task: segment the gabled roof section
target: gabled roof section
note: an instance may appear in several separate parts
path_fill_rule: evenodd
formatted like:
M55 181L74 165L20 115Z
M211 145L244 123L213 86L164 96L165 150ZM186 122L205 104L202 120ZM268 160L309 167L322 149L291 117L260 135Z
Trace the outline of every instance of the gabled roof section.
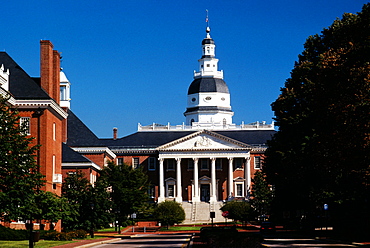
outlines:
M67 145L64 143L62 143L62 163L72 163L87 162L91 162L91 161L79 153L75 151Z
M173 141L158 147L157 150L230 150L249 149L252 147L247 144L230 138L211 131L206 130L202 130Z
M100 143L102 143L98 138L71 110L68 110L67 127L67 145L73 147L88 147L105 146Z
M276 132L275 130L241 130L235 131L231 130L229 131L214 131L214 132L219 134L244 143L247 144L255 146L265 146L268 140L271 140L273 136Z
M9 90L12 95L17 99L51 99L51 97L38 85L36 81L27 74L6 52L0 52L0 64L4 64L5 69L9 69L10 73L9 80Z
M101 142L106 146L110 147L111 149L120 148L155 148L180 138L188 135L196 131L177 131L173 132L169 131L159 131L157 132L137 132L132 134L115 140L113 139L101 139Z

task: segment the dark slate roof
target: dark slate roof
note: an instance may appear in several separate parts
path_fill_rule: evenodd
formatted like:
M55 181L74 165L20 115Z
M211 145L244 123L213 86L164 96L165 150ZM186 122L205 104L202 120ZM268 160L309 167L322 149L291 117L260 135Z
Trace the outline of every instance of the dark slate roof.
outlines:
M87 162L91 162L91 161L79 153L75 151L67 145L64 143L62 143L62 163L76 163Z
M105 143L104 144L110 148L125 147L140 148L138 147L148 148L152 148L160 146L193 133L197 131L151 131L149 132L138 132L115 140L111 139L104 139L100 140Z
M33 79L5 52L0 52L0 65L3 64L5 69L10 69L9 82L9 90L12 95L17 99L51 99L49 95L42 89L38 83L35 82L38 80Z
M209 44L215 44L214 40L211 38L206 38L202 40L202 45Z
M198 131L152 131L148 132L138 132L116 140L110 139L101 139L102 143L112 149L125 148L154 148L176 140L191 134ZM274 130L239 130L219 131L215 131L209 130L219 134L236 140L250 145L265 145L267 140L271 139L275 132Z
M201 106L197 107L187 108L186 112L185 113L195 112L196 111L198 112L207 111L205 112L210 111L218 111L231 112L233 111L229 108L214 106Z
M102 146L101 142L98 138L71 110L68 110L67 127L67 145L73 147L86 147L88 146L93 147Z
M268 140L271 140L272 136L277 132L273 130L226 130L224 131L214 131L217 133L239 141L250 145L265 145Z
M196 93L205 92L214 92L225 93L229 93L229 91L228 87L223 79L215 78L198 78L193 81L189 87L188 91L188 95Z

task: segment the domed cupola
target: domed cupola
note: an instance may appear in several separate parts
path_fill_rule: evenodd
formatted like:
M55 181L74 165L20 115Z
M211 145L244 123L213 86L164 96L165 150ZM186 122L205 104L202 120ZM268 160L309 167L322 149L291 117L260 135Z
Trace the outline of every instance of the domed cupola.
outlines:
M228 87L223 79L223 71L218 71L218 59L215 58L215 43L210 34L210 29L207 24L206 33L206 38L203 39L202 44L202 57L198 60L199 64L199 72L194 71L194 79L189 87L188 92L187 110L184 114L186 118L186 125L198 126L202 126L206 127L212 125L220 125L224 126L232 124L232 117L234 113L232 112L230 104L230 95Z

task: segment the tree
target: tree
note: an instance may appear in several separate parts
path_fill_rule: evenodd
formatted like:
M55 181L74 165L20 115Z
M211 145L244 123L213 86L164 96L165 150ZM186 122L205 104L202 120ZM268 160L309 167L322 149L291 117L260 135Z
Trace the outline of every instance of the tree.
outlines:
M122 224L126 221L128 216L139 211L145 203L149 201L148 190L149 184L147 175L143 172L141 167L135 169L131 166L124 164L120 165L110 162L101 172L100 180L110 187L110 198L113 204L112 209L115 212L117 220Z
M7 102L7 98L0 95L0 218L6 221L14 220L21 218L24 220L32 220L35 215L39 214L39 211L36 200L36 195L37 191L44 183L44 177L39 171L39 166L36 162L35 157L36 151L39 147L31 145L32 139L28 137L25 131L26 125L20 125L20 117L16 109L11 108Z
M228 211L228 215L227 218L235 220L237 220L245 222L252 219L255 215L252 208L250 203L245 201L228 201L222 206L220 210L224 212Z
M252 206L256 211L258 215L266 215L270 212L270 208L273 197L273 192L271 189L270 185L267 183L265 174L261 171L257 171L254 176L252 180L253 186L251 192L251 204Z
M165 201L158 204L157 208L155 208L154 213L155 218L163 225L167 225L167 230L169 226L180 223L185 220L185 212L180 203L178 203L174 201Z
M105 227L112 222L112 214L110 213L111 205L111 200L109 196L108 187L102 180L98 179L93 187L81 171L76 171L76 173L70 174L66 178L62 188L62 195L68 203L69 210L68 208L63 216L63 228L67 230L73 230L82 229L87 231L91 231L98 228Z
M310 36L305 43L304 50L281 91L281 96L271 105L275 115L276 124L280 129L269 144L266 152L265 169L269 182L275 185L277 206L282 211L292 210L301 212L303 216L316 215L315 211L321 210L324 203L329 204L334 210L333 214L339 219L362 219L369 223L369 193L370 168L370 68L369 64L370 50L369 34L370 30L370 4L365 4L361 13L353 14L344 14L342 19L338 19L329 27L323 30L320 35ZM350 206L357 206L355 212Z

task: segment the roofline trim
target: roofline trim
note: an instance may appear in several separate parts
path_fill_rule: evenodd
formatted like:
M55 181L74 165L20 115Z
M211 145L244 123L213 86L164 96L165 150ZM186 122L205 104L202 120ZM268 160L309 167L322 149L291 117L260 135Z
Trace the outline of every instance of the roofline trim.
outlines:
M69 116L68 115L55 101L51 99L52 100L21 100L15 99L15 105L19 107L24 108L24 107L33 109L42 108L48 109L58 115L61 119L65 119Z
M104 152L106 153L114 159L116 156L115 154L110 148L106 147L71 147L73 150L79 153L100 153Z
M84 167L89 166L87 167L92 167L98 170L102 170L101 169L99 166L92 162L76 162L72 163L71 162L67 163L62 163L62 167Z

